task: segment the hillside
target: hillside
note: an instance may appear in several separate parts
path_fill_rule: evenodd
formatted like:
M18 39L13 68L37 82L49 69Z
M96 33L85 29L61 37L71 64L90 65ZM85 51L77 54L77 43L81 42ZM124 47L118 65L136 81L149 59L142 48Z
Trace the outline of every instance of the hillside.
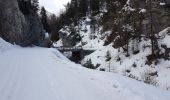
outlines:
M138 44L139 48L139 53L135 54L130 50L128 58L126 55L126 51L125 53L123 49L116 49L111 46L113 45L104 46L100 49L99 49L90 55L86 56L82 62L83 64L90 59L94 65L94 66L99 65L101 65L96 69L101 70L99 69L104 69L107 71L112 71L110 72L118 73L124 76L128 76L129 77L140 81L144 81L146 83L161 87L167 90L169 90L170 88L170 82L169 78L170 68L169 69L170 64L169 60L165 60L164 58L159 58L152 61L154 62L149 62L148 59L148 57L151 53L151 48L150 41L142 39L140 43ZM159 33L164 35L166 36L161 36L165 38L159 40L159 45L163 54L165 53L165 48L162 48L161 45L165 45L168 47L169 47L169 43L170 37L167 32L169 31L169 28L168 28L163 31ZM110 57L110 59L108 62L108 57ZM129 45L130 48L133 45ZM109 56L108 54L109 51Z
M92 69L103 70L121 74L146 83L161 87L169 91L170 87L169 72L170 72L169 67L170 64L169 59L169 34L170 30L168 21L170 17L169 14L169 6L166 2L158 1L132 0L123 1L115 0L108 0L104 1L100 0L81 1L81 0L76 1L72 0L67 6L66 12L61 16L67 15L64 19L69 21L64 24L63 28L59 30L60 40L53 45L57 47L62 46L66 47L77 46L81 46L85 49L95 49L95 52L85 57L81 62L82 65L90 65ZM76 8L80 7L75 5L87 2L86 10L81 9L77 11ZM84 15L77 16L83 11L84 11Z

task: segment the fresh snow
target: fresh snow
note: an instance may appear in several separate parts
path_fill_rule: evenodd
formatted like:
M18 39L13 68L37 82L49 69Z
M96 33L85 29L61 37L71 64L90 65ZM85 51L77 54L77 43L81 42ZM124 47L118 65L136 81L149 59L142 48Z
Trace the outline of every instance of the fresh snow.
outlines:
M61 53L55 49L49 49L36 47L30 48L21 48L15 46L11 46L11 44L7 43L0 39L0 46L5 45L11 49L3 49L7 47L4 46L0 48L1 49L6 51L0 51L0 100L170 100L170 92L155 87L150 85L145 84L129 78L121 76L116 74L87 69L70 61L65 57Z

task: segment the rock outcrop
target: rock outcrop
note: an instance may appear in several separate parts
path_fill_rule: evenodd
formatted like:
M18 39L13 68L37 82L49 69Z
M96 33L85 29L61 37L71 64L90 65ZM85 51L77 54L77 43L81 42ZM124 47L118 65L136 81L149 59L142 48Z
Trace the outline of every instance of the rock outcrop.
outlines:
M37 14L32 13L25 15L24 15L20 9L18 2L18 0L0 0L0 36L10 43L14 43L18 44L22 46L34 45L43 46L41 43L43 42L45 36L44 35L45 32L43 32L43 26Z

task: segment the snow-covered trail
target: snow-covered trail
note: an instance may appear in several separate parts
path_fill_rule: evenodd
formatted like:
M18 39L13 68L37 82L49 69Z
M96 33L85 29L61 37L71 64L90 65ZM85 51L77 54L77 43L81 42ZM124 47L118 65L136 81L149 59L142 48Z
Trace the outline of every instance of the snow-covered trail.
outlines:
M64 57L57 51L53 49L35 48L13 48L7 51L0 54L0 100L170 100L170 92L165 91L158 88L148 85L117 75L110 73L100 72L84 68L71 62Z

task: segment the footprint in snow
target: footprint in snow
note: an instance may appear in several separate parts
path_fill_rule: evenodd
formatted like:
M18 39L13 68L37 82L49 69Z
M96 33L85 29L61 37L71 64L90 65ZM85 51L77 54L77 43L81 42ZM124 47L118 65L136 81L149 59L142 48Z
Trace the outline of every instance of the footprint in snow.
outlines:
M90 80L96 80L94 78L90 78Z
M118 85L114 84L112 85L114 89L115 88L118 92L121 92L121 89Z
M118 88L118 85L114 84L113 85L114 88Z

